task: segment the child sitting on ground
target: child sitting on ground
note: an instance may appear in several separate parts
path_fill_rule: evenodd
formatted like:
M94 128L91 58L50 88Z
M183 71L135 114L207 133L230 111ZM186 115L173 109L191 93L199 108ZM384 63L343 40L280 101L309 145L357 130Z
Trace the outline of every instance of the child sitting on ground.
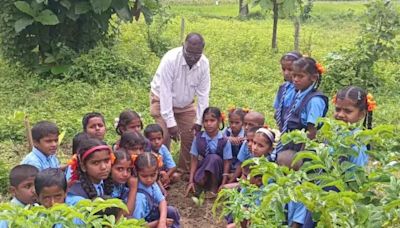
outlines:
M241 173L241 163L245 160L251 157L251 148L248 144L251 137L250 135L249 137L249 130L254 127L253 132L264 125L265 119L264 115L258 112L252 111L251 111L244 116L244 123L243 127L245 132L246 137L246 141L244 141L241 147L237 156L238 162L238 164L234 173L230 176L229 183L234 182L240 177Z
M162 160L161 156L152 152L147 153L143 153L137 156L136 159L134 155L134 166L136 170L139 182L138 185L135 208L133 218L140 219L144 219L148 222L147 227L171 227L176 228L180 227L180 216L176 208L167 205L167 203L157 183L157 179L159 170L162 166Z
M12 197L11 203L18 206L24 207L27 205L33 205L36 201L36 196L35 192L34 183L35 177L38 172L38 170L35 166L25 164L21 165L18 165L11 169L9 176L9 181L10 185L9 190L13 198ZM6 228L13 225L12 221L0 221L0 228Z
M139 132L128 131L123 133L120 140L118 146L117 145L115 149L124 148L130 155L135 154L139 155L145 151L146 143L146 141L143 135Z
M102 197L106 195L111 195L113 185L111 179L109 176L111 169L111 159L113 155L111 148L98 139L91 138L81 143L80 147L76 156L71 159L70 163L72 170L72 175L69 183L69 187L66 199L66 203L70 205L74 205L83 199L93 199L97 197Z
M51 207L55 204L61 204L65 202L67 187L67 182L63 172L61 169L53 168L49 168L39 172L36 176L34 184L36 193L38 198L38 203L43 206L47 208Z
M232 156L231 145L228 139L224 137L219 127L221 124L223 130L223 119L220 110L215 107L207 107L203 114L203 126L205 130L198 133L193 141L191 149L191 165L189 183L186 192L186 196L191 191L196 192L196 188L207 191L206 194L206 198L214 198L219 188L226 184L228 179Z
M111 177L113 184L113 190L111 196L113 198L118 198L125 202L129 211L124 216L130 216L133 214L136 198L137 190L137 186L138 182L137 177L132 176L133 168L133 161L132 157L137 155L130 156L126 150L121 148L114 152L114 157L113 155L111 160L112 166L111 173Z
M224 130L223 132L224 136L228 137L229 141L231 142L232 150L232 157L233 157L230 170L231 172L235 172L237 165L240 165L237 156L242 145L245 139L245 132L243 128L244 118L244 117L246 113L240 108L234 108L230 110L229 109L228 119L229 123L229 127Z
M57 126L53 123L48 121L40 121L34 125L31 131L34 145L31 152L22 160L21 164L27 164L35 166L40 171L47 168L60 168L60 163L56 156L56 153L58 145L58 140L59 130Z
M89 135L90 137L99 139L99 140L103 141L106 133L106 126L104 116L100 113L96 112L92 112L84 115L83 120L82 118L83 131Z
M168 188L170 184L178 181L179 177L178 173L175 173L176 169L176 165L169 150L163 143L163 131L161 127L157 124L150 124L144 129L144 133L145 137L149 140L152 147L152 151L156 153L161 155L163 159L163 166L160 172L161 182L164 188Z

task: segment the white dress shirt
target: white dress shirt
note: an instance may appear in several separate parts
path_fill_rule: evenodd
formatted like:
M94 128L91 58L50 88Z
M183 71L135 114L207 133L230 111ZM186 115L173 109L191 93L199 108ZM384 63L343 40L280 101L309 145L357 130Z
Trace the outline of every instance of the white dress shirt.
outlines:
M199 61L190 69L183 56L183 47L178 47L167 52L163 57L151 83L151 92L160 98L160 112L162 117L165 121L168 128L173 127L177 125L174 116L173 107L182 108L187 106L194 102L195 95L197 96L196 123L200 125L202 124L202 116L204 109L208 107L209 103L210 79L210 71L208 59L203 54Z

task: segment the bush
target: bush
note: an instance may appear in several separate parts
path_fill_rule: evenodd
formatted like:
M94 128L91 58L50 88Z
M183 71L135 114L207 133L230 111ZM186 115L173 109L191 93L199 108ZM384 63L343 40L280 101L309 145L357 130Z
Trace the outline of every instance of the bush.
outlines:
M74 62L69 72L65 73L64 78L66 80L78 80L92 84L98 84L99 81L114 81L119 79L132 80L146 84L149 82L150 76L144 65L133 61L121 55L117 55L114 51L101 45L100 45L95 48L75 59Z
M4 195L8 192L9 178L9 169L4 162L0 160L0 195Z

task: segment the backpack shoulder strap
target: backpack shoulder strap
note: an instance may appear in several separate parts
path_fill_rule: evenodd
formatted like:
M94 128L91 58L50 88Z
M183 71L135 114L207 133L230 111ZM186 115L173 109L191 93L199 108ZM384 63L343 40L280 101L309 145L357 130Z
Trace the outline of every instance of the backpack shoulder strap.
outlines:
M297 116L298 115L300 114L302 110L304 110L311 99L315 97L320 97L324 100L325 106L325 108L323 112L323 116L325 116L328 110L328 99L324 94L319 91L315 91L311 92L304 97L296 111Z
M68 192L74 195L80 196L85 198L87 199L89 198L87 194L83 189L80 182L78 181L76 182L69 188Z
M222 138L218 139L217 147L217 151L216 151L219 156L221 156L222 159L223 157L223 151L226 144L228 140L228 138L224 136Z
M198 153L204 157L205 155L206 150L207 146L206 143L207 143L205 138L203 137L201 137L203 133L203 131L201 131L197 133L195 137L196 137L196 145Z

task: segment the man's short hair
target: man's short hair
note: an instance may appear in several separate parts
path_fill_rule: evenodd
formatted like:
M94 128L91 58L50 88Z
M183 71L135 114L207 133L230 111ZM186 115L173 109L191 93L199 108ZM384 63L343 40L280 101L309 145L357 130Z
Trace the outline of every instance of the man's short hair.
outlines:
M39 195L43 189L43 188L48 187L55 186L59 187L65 191L66 193L67 187L67 183L66 178L64 173L61 169L57 168L49 168L43 170L38 173L37 174L34 182L36 194Z
M34 125L31 131L32 133L32 137L34 141L39 142L40 140L41 139L51 134L58 135L59 135L59 131L58 127L54 123L47 121L40 121Z
M9 176L9 181L11 186L16 187L18 187L19 184L25 180L31 177L35 177L39 170L34 166L26 164L20 164L22 165L18 165L11 169Z
M189 33L186 37L185 40L185 42L186 42L193 37L196 37L200 40L203 47L205 46L205 42L203 36L201 34L194 32Z

